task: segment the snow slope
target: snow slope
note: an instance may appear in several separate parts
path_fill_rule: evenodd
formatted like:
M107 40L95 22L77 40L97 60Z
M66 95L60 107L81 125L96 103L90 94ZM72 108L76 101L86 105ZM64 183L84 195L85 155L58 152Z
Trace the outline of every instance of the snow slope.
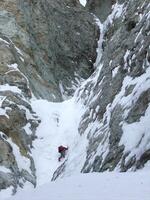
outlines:
M107 172L105 173L100 173L84 174L67 178L62 179L55 182L49 183L44 185L40 187L35 190L31 190L27 192L19 193L14 197L10 198L9 200L24 200L28 199L33 200L86 200L150 200L150 187L149 189L150 182L150 174L143 172L138 172L134 173L130 172L126 173L113 173Z
M85 137L80 136L78 132L78 127L82 113L83 113L84 109L81 105L76 103L74 98L70 99L61 103L55 103L49 102L45 100L33 100L32 105L33 110L37 113L41 120L41 123L38 128L36 134L38 138L33 143L34 148L32 154L34 158L36 169L38 184L39 185L46 183L50 181L54 172L63 162L58 162L58 146L63 145L68 146L69 148L67 156L68 158L68 165L70 168L70 173L73 173L71 169L72 168L72 164L75 165L80 162L80 163L74 172L75 173L80 171L86 156L86 145L87 141ZM75 160L74 157L76 158L76 152L78 155L78 161ZM81 146L79 141L83 140L82 141ZM76 150L78 147L78 152Z

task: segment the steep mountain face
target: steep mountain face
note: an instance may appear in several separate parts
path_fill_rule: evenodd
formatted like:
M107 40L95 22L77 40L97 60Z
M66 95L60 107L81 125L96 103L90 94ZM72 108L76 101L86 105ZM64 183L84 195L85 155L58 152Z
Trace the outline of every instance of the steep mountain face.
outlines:
M60 101L67 96L71 96L82 79L89 77L93 71L93 64L96 58L96 48L99 35L99 30L94 21L93 17L80 5L79 1L67 0L62 1L38 0L31 1L27 0L14 0L16 1L9 0L1 1L0 6L1 10L0 13L1 19L0 30L2 34L12 40L24 53L25 58L24 63L18 60L18 64L22 72L26 75L29 80L31 89L36 97L40 97L48 99L52 101Z
M51 130L53 137L64 128L65 140L70 142L68 157L56 170L52 179L69 175L76 171L85 173L117 170L119 171L136 170L150 164L150 128L149 124L150 114L150 51L149 47L150 41L150 4L148 0L134 0L106 1L88 0L86 8L82 7L77 0L1 0L0 5L0 117L0 190L13 186L14 194L18 186L22 187L30 181L35 187L37 180L37 173L32 150L38 147L41 142L46 141L49 135L48 129L45 139L40 132L40 138L34 147L33 142L44 125L50 124L55 130ZM57 102L73 95L77 87L79 87L74 96L73 101L67 101L63 104L49 104L44 110L44 115L48 114L45 124L41 121L43 115L39 112L40 119L33 110L32 105L36 107L41 104L32 104L33 99L41 98ZM54 141L56 141L57 137L49 142L52 151ZM54 166L58 166L57 156L51 160L55 162ZM54 109L50 113L46 112L52 105ZM69 107L64 113L63 105L67 106L67 102ZM74 124L67 127L67 121ZM86 79L84 83L80 86L81 82ZM79 123L80 115L83 116ZM56 152L50 155L56 156ZM76 152L71 158L72 152ZM79 112L81 106L83 110ZM71 135L74 130L75 134ZM71 136L75 142L71 140Z
M86 149L86 157L81 172L85 173L92 172L99 172L116 170L124 172L128 170L136 170L150 164L150 128L149 124L150 114L150 51L149 47L150 41L150 13L149 15L150 5L149 1L137 0L139 1L134 0L130 1L125 1L120 4L117 3L113 5L111 14L107 18L103 24L98 21L101 31L101 37L99 41L99 54L97 61L97 68L90 78L80 87L76 95L77 100L85 106L85 112L83 115L78 129L81 137L85 136L88 140L88 145ZM66 175L73 171L69 166L67 162L58 168L55 173L52 180ZM79 161L78 154L76 158L76 163Z
M18 59L21 59L21 55L22 56L16 47L11 41L0 38L0 95L0 106L1 104L0 113L0 190L8 187L13 186L13 192L15 192L18 185L22 187L24 182L28 181L35 185L36 185L36 181L35 168L33 159L31 155L32 142L35 137L36 129L40 121L33 111L28 101L29 98L31 98L31 93L28 81L24 75L19 71L18 66L15 62L16 59L15 56L18 55Z
M100 0L87 0L87 2L86 7L88 11L96 15L101 21L102 22L104 22L110 13L111 13L112 5L117 1L113 0L104 0L106 1Z
M36 130L40 122L33 110L31 106L31 98L34 97L47 99L53 101L61 101L68 96L72 96L77 86L85 79L90 76L94 69L93 64L96 58L96 49L99 36L99 30L92 15L87 12L80 4L79 1L67 0L64 1L36 0L31 1L27 0L2 0L0 3L0 106L1 104L0 113L0 190L13 186L13 192L15 193L18 186L23 187L27 182L31 182L35 187L36 183L36 167L32 155L33 141L36 137Z
M148 121L150 115L149 111L150 95L150 51L149 47L150 41L150 13L149 15L150 6L149 1L136 0L134 1L125 1L122 8L116 7L112 13L104 24L102 32L104 36L102 45L103 51L101 60L97 69L93 75L79 91L79 96L87 107L87 109L80 124L79 131L81 135L86 133L89 140L89 146L87 150L87 156L86 161L82 169L82 172L97 172L117 169L121 171L126 171L130 169L135 170L143 167L150 159L150 136L149 132L150 128Z

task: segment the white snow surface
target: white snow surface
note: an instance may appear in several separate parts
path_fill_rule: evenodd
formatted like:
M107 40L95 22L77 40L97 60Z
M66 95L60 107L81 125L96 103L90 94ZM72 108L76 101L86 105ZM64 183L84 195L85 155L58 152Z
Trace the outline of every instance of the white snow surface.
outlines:
M145 172L140 172L132 173L134 172L122 173L113 173L107 172L105 173L96 173L82 174L68 178L66 178L53 182L44 185L38 188L33 190L33 189L27 192L19 193L14 197L7 199L10 200L28 200L26 199L35 200L79 200L126 200L150 200L150 187L149 189L150 181L150 174Z
M19 64L15 63L7 66L10 68L14 68L12 69L18 70L18 65Z
M14 86L11 86L7 84L3 85L0 85L0 91L11 91L15 93L20 93L21 95L21 91L18 87Z
M81 5L83 5L85 8L87 1L88 0L79 0Z
M1 38L0 37L0 42L3 42L8 45L9 43L5 40Z
M30 160L27 158L21 155L19 148L9 137L7 140L7 142L11 145L13 153L17 162L18 166L21 172L22 169L26 169L29 173L31 171L30 168Z
M52 176L54 172L63 162L58 162L59 153L58 152L58 146L62 145L70 147L69 148L67 155L68 162L66 172L66 176L75 173L80 172L82 166L84 161L85 161L87 140L85 136L80 136L78 132L78 128L81 116L84 110L84 109L81 105L76 103L74 98L70 99L61 103L55 103L49 102L45 100L36 100L32 102L32 106L33 110L37 113L41 120L41 123L38 128L36 134L38 138L33 143L34 148L32 152L32 155L34 159L37 172L38 185L41 185L51 180ZM78 154L78 156L75 155Z
M11 170L3 166L0 166L0 172L2 172L9 173L10 171Z

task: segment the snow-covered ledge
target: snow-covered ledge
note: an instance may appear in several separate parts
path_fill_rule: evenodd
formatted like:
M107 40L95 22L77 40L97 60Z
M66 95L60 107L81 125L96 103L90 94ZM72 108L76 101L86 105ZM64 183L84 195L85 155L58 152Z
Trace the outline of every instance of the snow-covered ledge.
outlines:
M78 0L80 1L80 5L81 3L84 7L86 5L87 1L85 0Z

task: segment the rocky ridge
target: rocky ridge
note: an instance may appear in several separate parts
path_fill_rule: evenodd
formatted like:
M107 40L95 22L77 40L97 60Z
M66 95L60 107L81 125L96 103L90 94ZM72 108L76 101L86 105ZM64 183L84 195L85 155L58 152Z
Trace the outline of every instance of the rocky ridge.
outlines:
M31 155L32 141L35 139L36 135L35 136L36 129L40 121L36 115L33 111L30 105L29 100L32 96L28 81L22 72L19 71L15 56L18 55L18 58L21 59L22 54L12 42L4 37L1 36L0 41L0 99L1 108L0 121L0 190L8 187L13 186L13 193L15 193L18 186L22 187L27 180L36 186L36 177L35 170L34 161Z
M53 101L61 101L69 96L72 96L75 90L83 80L90 76L94 69L93 64L96 58L96 50L99 33L98 27L95 23L93 16L82 7L78 1L68 0L63 1L37 0L30 1L28 0L2 0L0 3L0 106L0 190L8 188L12 186L14 194L17 190L18 186L23 187L28 181L36 187L36 167L32 155L33 141L36 137L36 129L41 121L32 109L30 102L32 98L42 98Z
M149 117L149 105L150 101L149 90L150 48L149 50L150 38L150 17L149 13L150 5L148 1L135 1L124 1L123 6L118 12L114 5L114 10L116 9L116 13L113 17L113 11L112 14L104 24L104 36L102 46L102 57L98 68L91 79L79 91L79 97L88 108L80 124L79 130L80 134L86 133L89 140L89 144L86 161L81 171L84 172L101 172L107 170L111 171L116 169L120 171L135 170L142 168L150 159L149 148L150 150L150 143L149 126L146 119ZM91 129L95 123L95 130ZM140 127L138 132L135 127Z
M150 41L150 17L149 13L150 5L149 1L135 0L130 1L122 1L114 3L111 14L107 18L104 23L100 23L97 19L101 30L101 37L99 43L99 52L100 54L96 64L97 68L90 78L79 88L77 95L77 100L84 105L86 109L79 126L79 131L80 135L86 137L89 141L87 149L85 162L81 170L81 173L111 171L120 171L124 172L130 170L134 171L140 169L149 164L150 156L150 138L149 129L150 105L149 107L150 99L150 85L149 81L150 73L150 51L149 47ZM70 169L66 161L63 165L58 168L55 173L52 180L70 173Z
M96 51L97 41L99 37L99 30L94 21L93 17L80 5L79 1L67 0L62 1L38 0L28 1L30 0L14 0L16 1L9 0L1 1L0 6L0 15L2 23L0 25L0 32L6 37L12 40L18 48L20 48L24 53L24 60L25 64L18 60L18 65L21 70L29 80L30 87L37 98L45 98L52 101L61 101L68 96L72 96L75 90L80 84L82 80L90 76L93 71L93 64L96 58Z

